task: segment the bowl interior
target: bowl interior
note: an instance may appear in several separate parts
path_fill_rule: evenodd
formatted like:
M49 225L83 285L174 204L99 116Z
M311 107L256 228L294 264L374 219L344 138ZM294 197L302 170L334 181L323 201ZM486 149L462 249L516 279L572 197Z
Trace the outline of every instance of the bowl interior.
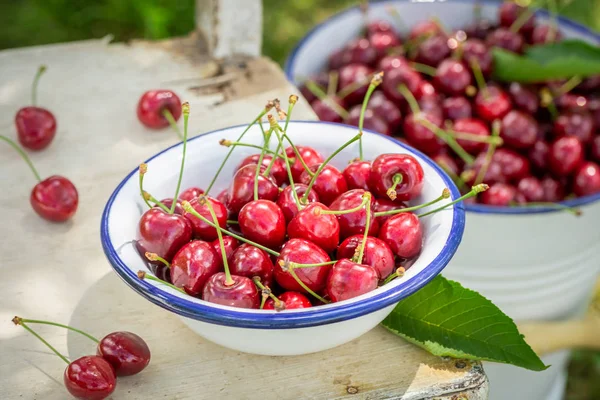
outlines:
M132 240L136 238L139 218L147 208L140 197L138 183L138 172L134 169L115 191L106 207L102 222L103 246L108 257L115 269L130 286L152 300L178 313L177 306L183 304L190 310L197 310L197 305L239 313L271 314L260 310L245 310L217 305L184 295L159 283L138 280L136 274L138 270L148 270L132 244ZM450 259L460 241L464 224L464 212L459 205L422 219L425 237L422 253L403 278L367 294L344 302L317 307L324 310L349 304L358 303L368 298L390 302L390 292L396 301L415 291L438 273ZM237 126L198 136L188 141L185 170L182 187L197 186L206 188L229 149L218 144L220 139L236 140L246 126ZM450 187L453 198L458 198L458 193L451 181L431 160L388 137L366 131L363 137L365 159L373 159L381 153L410 153L419 159L425 173L425 182L422 195L410 203L417 204L437 198L445 187ZM295 144L311 146L327 156L358 133L356 128L343 125L319 122L291 122L287 131ZM178 144L156 155L147 161L148 169L144 182L145 189L158 199L173 196L182 155L182 145ZM236 167L244 157L257 153L256 149L237 146L210 193L214 196L227 187ZM334 158L331 164L341 169L358 155L358 143L353 143ZM262 145L262 134L258 126L253 126L242 141ZM309 312L304 310L292 310L276 313L280 316ZM270 147L275 150L275 140ZM380 308L387 304L379 304Z

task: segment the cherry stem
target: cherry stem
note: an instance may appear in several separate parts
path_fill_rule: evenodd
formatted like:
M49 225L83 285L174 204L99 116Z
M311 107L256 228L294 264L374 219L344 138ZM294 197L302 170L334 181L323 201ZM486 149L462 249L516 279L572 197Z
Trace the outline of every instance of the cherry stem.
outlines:
M370 200L370 195L367 191L362 197L362 201L360 205L351 209L341 210L324 210L319 207L315 207L313 210L316 215L340 215L349 214L360 210L365 207Z
M58 323L47 321L41 320L25 319L20 317L16 317L12 320L18 319L19 324L27 323L34 324L41 324L54 326L64 328L78 333L84 336L97 343L99 343L99 340L93 336L85 332L70 326Z
M313 296L323 303L327 304L330 302L325 299L313 291L301 281L294 270L295 269L291 266L290 265L289 272L296 281L305 291Z
M475 134L464 132L458 132L450 129L446 131L451 134L454 138L469 141L481 143L492 144L499 146L503 144L503 140L499 137L489 136L483 136Z
M286 166L286 170L291 188L292 194L295 201L296 206L299 212L301 209L300 202L298 196L292 174L290 164L289 158L287 157L287 153L284 148L284 161ZM279 144L279 146L283 149L282 135L279 134L279 130L276 129L275 131ZM302 160L301 156L299 159ZM293 147L295 151L297 150Z
M437 73L437 69L428 65L420 63L412 62L411 64L412 68L418 72L434 77Z
M281 309L282 302L281 301L278 297L274 295L269 287L262 284L260 277L256 276L252 278L252 279L257 287L260 289L263 296L263 298L270 297L275 303L275 309ZM262 306L264 307L264 303Z
M365 86L371 82L373 75L374 74L370 74L366 76L357 81L353 82L342 89L338 92L337 96L341 99L343 99L351 93L360 88L364 86Z
M167 213L170 213L170 209L166 207L163 203L159 201L147 192L145 191L143 191L142 196L144 199L145 200L153 202L157 206Z
M401 173L397 173L393 175L392 180L392 185L386 192L387 195L393 202L397 197L396 189L397 185L401 184L403 180L403 176Z
M483 74L480 66L476 59L472 58L469 61L469 63L473 72L477 85L483 96L486 101L488 100L489 96L487 85Z
M19 154L23 160L27 163L34 175L38 182L42 180L38 172L30 159L26 153L13 141L7 137L3 135L0 135L0 138L13 147Z
M319 166L312 177L302 198L301 201L304 205L308 200L308 196L317 178L328 163L338 154L344 149L356 141L361 139L362 133L360 130L359 133L349 140L336 150L322 163Z
M225 279L225 286L230 286L235 283L232 279L228 264L225 246L224 245L222 234L220 229L216 229L224 268L226 278ZM218 226L218 220L211 203L205 196L200 196L199 201L200 205L206 205L215 225Z
M527 9L520 13L520 14L517 18L509 28L510 31L515 34L519 32L519 31L527 21L535 12L532 8L528 8Z
M188 129L188 123L190 110L189 103L186 102L182 104L183 123L184 125L183 142L182 159L181 161L180 170L172 205L169 213L173 214L176 206L179 193L181 186L182 179L184 171L185 160L186 156L187 145Z
M391 282L393 280L398 277L402 277L403 276L405 272L405 268L403 267L398 267L395 271L386 278L383 283L382 286L387 284Z
M227 220L227 224L231 224L235 225L239 224L239 221L235 220Z
M327 104L333 111L345 120L347 119L349 115L347 111L333 100L332 98L327 96L327 95L317 84L310 80L309 80L304 83L308 90L320 100Z
M284 158L278 154L281 149L281 144L278 142L275 153L277 153L277 156L273 157L271 157L271 159L267 167L263 173L262 175L265 177L268 177L276 160L279 158Z
M254 148L260 150L264 149L264 147L263 146L247 143L230 141L225 139L220 139L219 144L226 147L237 146ZM276 159L277 158L282 158L283 160L283 154L278 154L280 153L272 151L269 149L265 149L266 154L274 155Z
M398 87L398 91L400 92L407 102L412 113L416 115L420 113L420 108L418 103L416 99L405 84L400 84Z
M168 122L171 127L177 134L180 140L183 140L183 136L180 129L179 128L175 119L169 109L165 108L161 111L163 116Z
M561 86L558 90L558 94L560 95L565 94L569 92L582 82L582 78L579 76L575 76L571 78Z
M286 119L283 130L285 132L287 132L287 130L293 109L295 105L298 101L299 99L297 95L293 94L289 96L288 103L288 110L286 115Z
M16 325L20 325L26 330L29 332L37 338L43 343L59 357L68 364L70 364L70 361L63 355L59 352L51 345L44 339L26 324L23 320L18 317L16 317L11 321Z
M554 102L554 99L549 89L546 87L540 90L540 104L548 110L550 114L553 121L558 117L559 113L557 108Z
M365 192L365 197L368 203L365 205L366 219L364 235L361 243L359 252L356 258L355 262L362 265L362 262L367 241L370 228L371 220L371 202L370 204L371 195L369 192Z
M254 200L258 200L258 189L259 177L261 174L261 169L265 153L265 149L269 147L270 138L274 129L275 128L271 127L264 137L264 143L260 154L258 159L255 173L254 184ZM261 126L262 129L262 123Z
M554 208L558 210L566 211L576 216L582 216L582 211L578 208L570 207L559 203L545 202L530 202L525 204L511 204L511 206L518 207L545 207Z
M144 194L143 185L144 176L147 171L147 164L143 163L139 165L139 184L140 194L146 204L149 208L153 208Z
M359 158L362 162L363 156L363 149L362 138L364 119L368 103L371 96L373 92L382 82L383 72L375 73L372 78L363 101L359 119L359 132L361 136L359 139Z
M454 173L450 167L445 161L441 160L439 162L438 160L438 165L448 174L455 183L461 192L464 192L467 188L465 182L461 177Z
M333 260L335 261L324 262L322 263L302 264L292 262L288 262L287 265L292 267L293 268L310 268L336 264L337 260ZM286 261L280 260L279 265L284 266L286 265Z
M428 129L432 131L435 135L446 143L467 165L470 165L474 162L474 158L461 146L456 141L452 136L436 125L432 123L424 117L416 117L417 122L424 126Z
M304 160L301 156L297 148L291 140L287 134L287 132L283 132L283 139L287 140L287 141L294 152L295 155L302 165L304 170L306 171L308 175L312 177L314 174L310 169Z
M271 108L273 108L273 102L268 102L264 109L245 129L240 135L235 142L240 142L251 127L259 121L260 121L263 116L268 113ZM229 151L222 162L210 183L205 193L208 194L214 185L217 179L225 165L232 153L235 148L234 144Z
M176 286L170 283L160 279L141 270L137 272L137 274L138 278L142 280L148 280L163 284L169 287L182 293L187 294L183 289Z
M485 161L480 169L474 182L476 185L483 182L488 169L492 161L493 155L496 149L496 146L493 142L488 148L485 157ZM492 124L492 132L491 137L498 137L500 133L500 128L501 124L499 120L495 120Z
M281 254L257 243L251 241L245 238L227 230L222 228L201 215L192 207L188 201L183 201L182 206L186 212L191 214L209 225L213 227L224 234L235 238L245 243L249 244L267 252L268 253L277 257Z
M44 65L40 65L38 69L34 78L32 85L32 90L31 94L32 98L32 105L36 107L37 101L37 89L40 78L47 69L48 68Z
M405 208L385 211L379 212L374 213L375 217L383 216L394 215L402 213L409 212L424 208L430 206L450 197L450 192L448 188L444 188L441 195L437 198L429 202L414 206Z
M165 265L168 268L170 268L170 263L166 260L155 253L145 252L145 256L148 260L153 261L158 261Z
M327 90L326 94L330 97L334 96L335 94L338 83L339 77L339 72L335 70L329 71L328 80Z
M489 189L489 185L481 183L472 187L471 191L455 200L443 206L428 212L421 214L417 215L419 218L427 216L435 213L447 208L448 207L464 200L475 196L480 193Z

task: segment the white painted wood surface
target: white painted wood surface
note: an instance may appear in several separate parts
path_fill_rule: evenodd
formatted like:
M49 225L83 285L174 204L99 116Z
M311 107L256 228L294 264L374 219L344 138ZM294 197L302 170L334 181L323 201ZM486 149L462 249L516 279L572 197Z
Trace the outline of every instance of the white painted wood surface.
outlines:
M3 231L0 249L0 399L30 399L49 400L68 398L61 379L65 364L24 331L10 322L13 315L71 323L99 337L113 330L130 330L144 336L154 353L150 366L140 375L119 380L113 399L318 399L346 398L367 399L459 399L461 395L473 400L486 399L487 381L479 364L436 358L379 328L350 343L331 351L300 357L272 358L241 354L214 345L193 334L176 317L138 296L116 277L102 253L99 234L100 217L105 203L115 186L136 164L178 140L171 131L148 131L135 117L135 107L141 92L153 88L171 88L191 104L190 128L197 133L251 121L268 98L287 98L294 90L274 63L262 58L224 67L224 75L212 77L220 67L199 55L196 37L152 44L144 42L110 45L102 40L0 51L0 124L3 134L15 138L13 118L18 108L29 103L30 82L38 65L45 62L50 68L40 83L38 102L55 113L58 123L57 137L47 150L30 155L42 175L61 174L71 178L80 192L80 205L74 220L65 224L51 224L37 217L29 206L29 193L35 182L28 168L9 147L0 147L0 220ZM92 343L53 327L39 327L39 333L72 358L95 352ZM293 112L297 119L315 118L307 103L300 102Z

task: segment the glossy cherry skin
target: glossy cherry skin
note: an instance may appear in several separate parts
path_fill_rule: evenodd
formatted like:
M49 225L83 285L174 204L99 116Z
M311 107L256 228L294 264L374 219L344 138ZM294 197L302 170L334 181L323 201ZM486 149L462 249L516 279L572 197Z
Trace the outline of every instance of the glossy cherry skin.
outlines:
M153 129L158 129L168 127L169 123L163 114L164 110L169 110L176 122L180 117L182 112L181 101L175 93L169 90L152 90L144 93L139 100L137 108L137 116L141 123L147 127Z
M275 202L268 200L256 200L248 203L241 209L238 219L240 228L245 238L249 240L270 248L279 248L283 243L285 238L286 222L283 212Z
M376 237L368 236L364 250L362 264L368 265L372 267L377 271L379 279L384 279L392 273L395 267L395 257L389 246L382 240ZM344 240L339 246L336 254L338 259L352 259L358 246L360 246L363 240L363 235L354 235Z
M20 109L15 116L15 123L17 131L19 143L25 148L32 150L40 150L46 148L52 141L56 132L56 121L54 115L49 111L43 108L33 106L29 106Z
M297 291L303 293L307 293L298 283L291 274L282 267L280 262L293 262L299 264L313 264L329 262L330 258L324 250L311 242L303 239L291 239L285 243L275 264L274 273L275 279L280 286L286 290ZM324 266L301 268L294 269L295 273L302 282L311 290L318 292L325 288L327 277L331 269L331 265L324 265Z
M480 198L481 203L488 205L497 206L509 206L515 199L516 194L517 196L517 191L515 187L511 185L502 183L495 183L485 192L481 193Z
M295 197L293 196L292 187L287 185L279 195L276 203L281 209L285 217L286 223L289 223L299 210L297 206ZM298 183L294 185L297 195L299 201L306 192L307 185ZM310 203L318 202L319 198L316 192L312 188L307 197L307 202Z
M47 178L36 184L32 190L30 197L30 203L35 212L44 219L55 222L63 222L68 220L75 214L78 204L78 194L77 190L71 181L61 176L55 175Z
M549 150L548 159L549 168L557 177L567 176L572 173L583 163L584 157L584 150L581 141L575 137L565 136L552 143Z
M371 66L375 64L377 60L377 53L376 49L372 47L370 41L364 38L358 38L351 41L346 47L343 54L343 65L357 63Z
M551 177L544 177L541 181L544 192L544 201L549 202L558 202L563 200L565 195L565 189L563 184L557 180Z
M344 103L350 106L361 103L367 91L370 81L369 77L373 72L373 70L365 65L361 64L349 64L339 68L339 84L340 90L345 90L349 85L354 85L360 82L364 82L364 84L346 95L343 99Z
M452 129L456 132L467 133L485 138L490 136L490 133L486 125L483 121L473 118L463 118L455 121ZM476 154L484 150L487 144L470 140L462 139L457 139L458 144L462 146L468 153Z
M227 235L223 235L222 238L225 251L226 259L229 260L236 249L240 246L240 242L235 238ZM222 259L222 255L220 243L218 238L211 243L214 249L218 256Z
M370 98L368 105L368 109L373 111L376 116L384 120L392 133L398 129L402 121L402 115L400 109L380 91L375 91Z
M423 243L423 231L418 217L414 214L409 212L404 212L391 217L384 223L380 230L378 238L385 242L396 255L402 258L410 259L417 256L421 251Z
M385 56L388 52L398 47L401 43L397 36L392 32L376 32L369 35L369 38L371 45L375 50L378 58Z
M204 193L204 190L200 188L196 187L190 187L183 191L179 194L178 199L180 201L185 201L183 200L190 202L194 199L197 199L200 195Z
M562 40L562 34L559 29L555 26L551 24L540 24L535 27L531 35L531 43L540 45L550 43L557 42Z
M323 71L309 79L322 89L325 93L330 83L329 75L326 71ZM309 90L305 84L300 86L300 91L309 104L317 99L316 95L315 95ZM337 86L334 89L336 93L338 88Z
M531 148L528 153L528 158L530 161L532 166L536 171L541 172L546 171L548 163L549 145L546 141L541 140L537 140Z
M405 203L396 201L392 201L387 197L383 198L377 198L375 202L374 208L374 212L378 213L379 212L389 211L394 210L405 208L408 206ZM381 215L383 216L377 216L376 219L381 227L391 216Z
M489 85L485 91L479 91L476 96L474 107L477 115L486 121L490 123L497 119L501 119L503 117L511 110L512 106L509 96L501 89L497 86L493 85Z
M420 106L425 103L428 104L440 103L440 96L435 87L428 81L422 80L419 84L416 91L413 93L415 97L418 101ZM427 110L426 108L422 108L423 112Z
M517 187L517 192L528 202L540 202L544 201L544 190L541 182L538 178L531 176L522 179L518 182Z
M341 259L335 263L327 280L326 292L332 302L337 302L353 298L369 292L377 288L379 277L377 272L372 266L355 263L348 259Z
M231 274L252 278L258 276L263 284L266 286L271 286L273 279L273 264L268 253L256 247L249 244L243 244L234 251L229 262L229 266Z
M577 112L585 112L594 108L594 99L589 99L582 95L574 93L563 93L554 99L555 104L559 109Z
M437 114L423 111L416 114L411 114L407 115L403 123L404 136L409 144L429 155L434 155L440 152L445 147L445 142L441 139L428 127L419 122L420 119L425 119L434 125L440 127L442 123L442 118Z
M284 309L294 309L307 308L312 307L310 300L304 295L297 292L289 291L285 292L278 296L279 300L284 303L285 307ZM265 303L263 309L274 310L275 308L275 303L273 299L268 298Z
M573 182L573 192L578 196L585 196L594 194L600 192L600 167L598 164L591 162L584 162L577 170L574 175Z
M179 200L178 200L175 207L174 212L175 214L182 215L184 214L184 210ZM161 202L169 211L173 203L173 199L171 198L167 198L162 200L161 201ZM160 207L157 205L153 206L156 207Z
M593 140L590 147L590 155L592 160L596 162L600 162L600 135L596 135Z
M525 150L531 148L537 140L539 127L536 120L530 115L521 111L516 110L512 110L504 116L501 122L501 127L500 136L506 145L518 150Z
M297 238L304 239L313 243L329 253L333 252L337 248L340 238L340 225L335 215L321 213L321 211L329 211L328 207L321 203L311 203L298 213L290 222L287 228L289 238Z
M417 159L410 155L406 154L381 154L373 162L369 181L369 185L371 192L380 197L387 198L387 190L392 186L394 174L401 174L403 178L401 183L396 186L396 197L395 201L407 201L420 195L423 185L424 173L422 168Z
M373 110L367 108L364 115L363 122L363 129L372 131L386 135L391 135L392 131L385 120L379 117L375 114ZM349 125L359 126L359 124L362 106L358 104L351 109L350 109L348 117L344 122Z
M523 49L524 43L523 37L519 34L513 32L506 28L499 28L489 34L486 39L486 44L490 47L499 47L515 53L521 53Z
M367 217L365 207L359 210L351 213L336 215L340 229L340 238L344 239L350 236L364 233L366 225ZM330 209L336 211L348 210L360 206L363 201L363 196L366 192L362 189L353 189L342 194L330 205ZM369 236L376 236L379 229L379 224L374 215L375 199L372 195L368 205L370 208L370 217Z
M379 71L383 71L386 75L389 71L403 67L408 67L410 64L408 60L404 57L399 55L389 55L382 58L379 62L376 69Z
M489 76L493 69L493 58L491 53L483 41L476 39L467 39L462 45L462 56L465 63L470 68L472 62L476 62L484 76Z
M227 207L228 207L229 199L228 189L223 189L216 197L216 199L226 206Z
M371 171L371 161L364 161L356 160L347 165L343 172L342 172L347 184L349 190L358 189L369 190L368 186L368 182Z
M498 182L506 182L507 178L504 173L503 169L498 160L496 153L494 153L483 178L483 182L490 184ZM469 185L473 185L477 176L483 167L483 166L487 164L486 153L482 151L475 159L473 164L465 169L461 175L464 181Z
M435 35L428 38L418 45L417 50L416 61L420 63L434 67L436 67L446 58L450 55L451 50L448 44L448 38L441 35Z
M305 146L295 146L302 159L307 166L323 163L324 159L320 153L311 147ZM286 152L287 156L295 158L295 160L291 167L292 176L295 182L300 182L300 177L304 171L304 168L301 161L297 159L296 155L294 151L291 147L287 147Z
M217 239L217 229L190 213L184 211L183 215L189 220L192 226L195 238L207 241L211 241ZM212 197L206 196L206 201L210 203L216 216L218 225L222 228L226 228L228 212L224 204ZM213 218L207 205L208 204L201 204L196 197L189 202L196 212L214 224Z
M489 20L485 19L476 19L475 21L464 28L465 32L469 38L485 39L488 33L495 27L493 23Z
M421 82L423 80L420 74L407 66L390 70L386 74L384 79L381 85L382 89L386 96L396 104L405 105L406 103L404 97L398 89L401 84L405 84L411 93L415 93L418 89Z
M498 163L501 167L502 173L509 181L517 181L525 177L530 175L530 164L528 159L522 155L516 152L506 148L498 148L493 156L493 161Z
M171 282L176 286L183 289L188 294L195 297L199 297L203 290L205 284L211 276L222 270L222 259L215 250L211 243L199 240L195 240L182 247L173 258L170 269L170 274Z
M443 34L442 30L439 24L433 20L429 19L427 20L419 21L411 28L409 36L410 39L414 39L433 36L439 34Z
M341 172L336 168L328 164L322 170L317 177L312 188L317 192L321 203L328 205L340 195L348 190L347 184ZM306 171L301 174L300 181L302 183L308 185L311 179L311 178ZM319 167L319 165L313 165L309 167L312 172L315 173Z
M517 82L512 82L509 86L509 92L512 100L516 107L532 115L536 113L539 107L539 102L538 95L532 89Z
M584 144L588 144L593 139L594 131L594 121L589 113L568 112L560 115L558 117L554 122L553 132L556 137L573 136L579 139Z
M394 33L394 29L390 23L384 20L374 20L376 21L369 22L366 27L366 29L367 37L371 37L373 34L378 33L390 32Z
M472 107L470 102L465 97L461 96L455 97L448 97L443 100L442 105L443 113L445 118L453 121L459 119L464 118L468 118L472 117Z
M241 211L242 207L254 199L254 183L258 166L255 163L241 168L235 174L228 190L228 200L227 207L233 215L237 215ZM258 198L268 200L275 201L279 195L278 187L275 180L271 174L264 176L263 174L266 167L261 166L258 176Z
M136 374L142 371L149 364L151 357L150 349L144 340L136 334L130 332L120 331L111 333L102 338L98 344L97 349L97 355L109 362L113 367L117 376L128 376Z
M466 88L472 84L472 80L470 70L462 62L452 59L446 59L441 62L437 69L434 79L434 83L437 88L449 95L461 95L465 92Z
M508 1L503 3L498 10L499 16L499 20L501 25L508 28L512 26L522 13L527 12L527 8L519 5L513 2ZM535 24L535 16L531 15L519 30L521 32L530 32L534 30Z
M243 276L231 275L234 284L227 285L225 272L220 272L211 276L204 287L202 299L209 302L227 306L250 309L259 307L260 301L260 296L252 279Z
M345 108L344 102L336 96L332 96L324 100L318 99L312 102L311 106L313 110L317 116L321 121L334 122L340 123L344 120L341 115L336 111L332 107L329 102L333 102L338 104L341 108Z
M177 251L191 240L193 232L191 224L188 219L180 215L174 214L169 214L158 208L153 208L146 211L139 220L139 237L136 243L136 247L142 256L146 252L154 253L170 262Z
M282 185L288 181L287 171L286 169L285 162L282 158L278 157L273 163L270 172L278 186ZM236 171L247 165L257 164L261 154L253 154L243 159L241 163L236 167ZM268 154L265 154L262 161L262 165L266 168L271 164L272 156Z
M111 364L103 358L99 356L85 356L71 362L65 370L63 377L64 384L69 393L76 398L88 400L101 400L107 398L114 392L116 385L116 374Z

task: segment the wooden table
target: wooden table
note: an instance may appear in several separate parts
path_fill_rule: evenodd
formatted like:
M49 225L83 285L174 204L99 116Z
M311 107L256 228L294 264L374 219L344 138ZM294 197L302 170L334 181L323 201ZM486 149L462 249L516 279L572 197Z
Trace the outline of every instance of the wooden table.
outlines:
M16 137L13 118L18 108L29 103L30 82L39 63L50 67L40 84L39 103L55 112L58 123L57 137L47 150L30 155L42 175L61 174L71 178L79 190L80 206L73 220L64 224L51 224L38 217L29 206L28 197L34 182L33 176L15 152L7 146L0 147L0 219L4 231L0 245L0 390L2 399L67 399L61 378L65 365L32 336L10 322L13 315L68 323L100 336L117 329L140 333L152 349L152 363L141 375L120 379L113 399L329 399L336 398L379 399L487 399L487 379L479 363L434 357L379 327L350 343L329 351L299 357L264 357L238 353L210 343L188 330L176 316L144 300L119 280L106 261L100 245L100 216L106 201L120 180L141 161L179 140L170 130L148 131L136 120L135 105L142 91L153 88L171 88L191 104L190 128L197 133L251 121L269 98L285 99L297 90L285 80L278 66L263 57L218 63L200 55L203 43L194 35L186 39L155 43L109 44L107 39L3 51L0 55L0 125L5 136ZM44 337L73 359L96 351L90 341L54 327L37 327ZM316 118L305 102L300 102L293 113L298 120Z

